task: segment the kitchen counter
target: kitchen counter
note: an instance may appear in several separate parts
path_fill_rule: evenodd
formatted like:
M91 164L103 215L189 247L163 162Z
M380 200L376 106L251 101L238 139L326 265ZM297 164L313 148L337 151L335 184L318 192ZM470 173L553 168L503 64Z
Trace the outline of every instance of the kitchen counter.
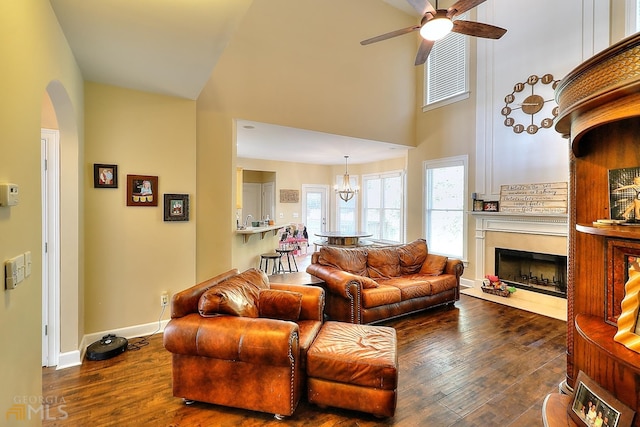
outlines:
M260 238L263 239L267 233L272 232L274 236L277 235L278 230L286 227L291 224L276 224L274 225L265 226L257 227L252 227L240 228L236 230L236 234L243 236L244 243L248 242L251 236L258 234L262 237Z

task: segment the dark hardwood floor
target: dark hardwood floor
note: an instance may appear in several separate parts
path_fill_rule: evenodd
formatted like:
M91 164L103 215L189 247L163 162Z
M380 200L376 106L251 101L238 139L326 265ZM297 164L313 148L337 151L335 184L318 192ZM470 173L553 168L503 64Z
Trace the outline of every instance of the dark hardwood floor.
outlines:
M381 420L367 414L330 408L321 409L302 400L293 416L283 421L277 421L269 414L199 403L187 406L178 398L171 396L171 356L163 349L161 334L151 336L148 345L103 361L85 361L81 366L60 370L43 367L43 396L52 404L42 426L273 426L296 425L331 426L457 426L541 426L541 405L546 394L557 391L566 369L565 344L566 322L553 319L464 295L453 309L442 308L385 322L397 329L399 362L399 380L397 410L393 418ZM59 419L65 413L69 415L65 420Z

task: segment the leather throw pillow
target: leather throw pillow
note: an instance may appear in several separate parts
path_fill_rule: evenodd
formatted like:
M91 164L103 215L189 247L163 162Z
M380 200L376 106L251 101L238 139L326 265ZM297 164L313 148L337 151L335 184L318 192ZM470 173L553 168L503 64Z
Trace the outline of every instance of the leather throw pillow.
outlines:
M268 289L264 289L259 292L258 308L259 306L259 317L264 317L283 320L297 321L300 315L302 304L302 294L297 292Z

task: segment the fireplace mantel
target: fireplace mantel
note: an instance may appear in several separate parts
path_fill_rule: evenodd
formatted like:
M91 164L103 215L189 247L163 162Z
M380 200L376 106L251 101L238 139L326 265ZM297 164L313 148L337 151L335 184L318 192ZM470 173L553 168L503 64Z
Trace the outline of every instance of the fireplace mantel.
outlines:
M506 232L528 234L537 234L559 236L567 237L568 233L568 218L567 214L521 214L494 212L470 212L475 217L476 225L476 233L488 231Z

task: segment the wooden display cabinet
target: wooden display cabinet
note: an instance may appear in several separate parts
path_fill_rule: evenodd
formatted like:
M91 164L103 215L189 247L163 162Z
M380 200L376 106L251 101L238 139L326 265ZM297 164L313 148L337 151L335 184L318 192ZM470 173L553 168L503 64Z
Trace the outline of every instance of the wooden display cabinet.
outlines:
M580 65L561 81L556 91L559 108L555 129L570 141L568 272L567 377L563 387L569 391L573 388L579 371L583 371L603 388L637 412L640 408L640 353L630 350L613 338L617 331L616 321L620 313L619 303L624 296L624 282L614 275L614 270L621 271L619 266L624 260L616 259L626 249L640 246L640 225L594 225L594 220L610 218L609 170L640 166L640 33L619 42ZM633 426L640 427L640 416L636 416Z

